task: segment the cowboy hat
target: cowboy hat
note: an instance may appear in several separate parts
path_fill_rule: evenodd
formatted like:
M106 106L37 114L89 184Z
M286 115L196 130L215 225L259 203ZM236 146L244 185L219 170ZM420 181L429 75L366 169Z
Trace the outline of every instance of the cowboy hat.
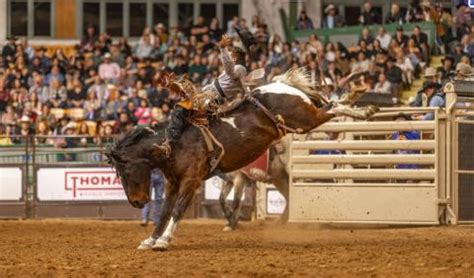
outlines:
M324 10L324 13L327 13L325 14L329 13L330 10L335 9L335 6L332 4L328 5Z
M76 123L72 122L70 122L64 127L64 131L66 131L70 129L71 129L75 130L77 126L76 127Z
M445 60L450 60L453 64L455 61L455 60L453 56L448 55L444 57L441 61L443 64Z
M107 90L111 91L112 90L116 90L117 88L117 86L113 84L109 83L111 84L107 84Z
M31 122L31 118L29 117L30 116L24 115L20 118L19 122L22 123L29 123Z
M432 4L428 1L422 1L420 4L420 6L425 7L430 7L431 5Z
M242 44L247 52L250 53L250 48L251 46L256 44L256 40L252 33L247 30L248 29L243 29L238 27L234 27L235 32L237 33L241 40Z
M433 77L437 75L437 73L436 69L432 67L429 67L425 69L424 77L426 78L427 77Z
M458 63L456 67L456 72L463 76L467 77L474 76L474 73L472 67L466 64L462 63Z
M437 85L435 82L425 82L424 86L422 87L421 91L424 92L428 89L434 88L432 89L437 89L438 86Z

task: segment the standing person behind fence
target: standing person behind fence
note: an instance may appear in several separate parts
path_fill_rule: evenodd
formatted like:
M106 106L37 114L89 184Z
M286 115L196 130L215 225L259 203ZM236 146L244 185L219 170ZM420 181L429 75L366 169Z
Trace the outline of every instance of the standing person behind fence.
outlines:
M164 186L164 179L161 170L156 168L151 171L150 190L153 190L154 196L154 200L149 202L145 206L142 210L142 219L140 225L145 226L148 224L150 211L152 210L152 220L156 226L159 221L159 214L161 206L163 200Z

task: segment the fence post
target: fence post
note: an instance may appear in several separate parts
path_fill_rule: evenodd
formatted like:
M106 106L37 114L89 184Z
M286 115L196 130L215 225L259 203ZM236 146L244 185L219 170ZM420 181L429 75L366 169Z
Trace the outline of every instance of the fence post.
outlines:
M25 166L25 176L23 194L24 192L25 212L25 217L27 218L31 218L32 216L32 207L29 196L29 191L30 181L29 179L30 175L29 162L30 156L29 151L30 135L27 135L23 136L25 143L25 162L24 160Z

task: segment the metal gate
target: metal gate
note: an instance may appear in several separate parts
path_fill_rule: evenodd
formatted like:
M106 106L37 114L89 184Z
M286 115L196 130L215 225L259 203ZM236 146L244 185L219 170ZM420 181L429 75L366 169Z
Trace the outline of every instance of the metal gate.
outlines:
M452 104L447 107L449 118L448 144L450 153L448 172L448 176L450 183L449 190L449 194L454 201L454 214L457 215L457 221L461 223L474 223L474 150L473 146L474 140L474 82L470 81L458 81L454 83L455 94L448 94L448 103Z
M29 160L31 157L27 155L28 145L26 139L25 144L3 148L0 154L0 218L23 218L27 217L29 213L28 192L27 190L29 165ZM16 139L21 138L18 135Z
M417 109L407 108L386 108L375 116L380 121L366 122L333 122L325 124L308 136L294 136L290 150L290 221L295 222L412 224L440 224L440 217L446 209L445 173L443 161L445 160L445 130L446 118L444 113L437 109L421 108ZM393 117L403 112L405 114L434 113L435 119L431 121L394 121ZM394 134L407 134L419 134L417 140L393 140Z

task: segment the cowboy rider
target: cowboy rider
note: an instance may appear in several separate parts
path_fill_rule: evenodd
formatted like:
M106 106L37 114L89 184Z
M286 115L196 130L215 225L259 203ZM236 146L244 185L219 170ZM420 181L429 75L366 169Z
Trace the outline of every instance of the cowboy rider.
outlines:
M224 34L219 43L220 57L225 71L211 84L205 86L201 91L211 95L212 101L216 101L220 103L227 100L232 100L238 96L242 91L241 78L245 77L247 73L245 65L245 51L238 47L232 46L232 38ZM163 85L169 88L170 92L178 95L182 99L176 104L172 113L167 132L167 139L160 145L155 144L156 148L168 157L170 156L172 149L172 145L177 142L185 128L188 124L187 120L191 114L193 109L193 104L191 98L193 97L194 89L189 81L184 80L176 81L174 74L166 74L164 80Z

